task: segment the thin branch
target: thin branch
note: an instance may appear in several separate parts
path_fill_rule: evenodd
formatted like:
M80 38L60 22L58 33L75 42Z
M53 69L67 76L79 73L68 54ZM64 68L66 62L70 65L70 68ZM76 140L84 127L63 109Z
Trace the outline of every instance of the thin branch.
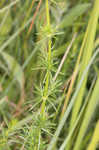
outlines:
M66 60L68 54L72 46L75 39L76 39L77 33L75 33L70 44L67 48L63 57L61 61L57 71L53 79L53 81L55 81L59 73L60 72L65 60Z
M40 0L37 7L35 12L33 16L32 22L28 31L28 35L32 29L34 22L34 21L36 17L38 12L42 2L42 0Z

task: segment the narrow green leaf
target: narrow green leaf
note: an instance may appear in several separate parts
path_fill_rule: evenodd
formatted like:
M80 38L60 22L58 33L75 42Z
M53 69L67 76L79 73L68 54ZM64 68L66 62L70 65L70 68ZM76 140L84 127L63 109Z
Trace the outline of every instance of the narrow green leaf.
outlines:
M99 104L99 77L96 82L96 84L94 88L93 92L88 105L84 116L84 120L83 121L78 135L74 148L74 150L79 150L81 145L81 143L88 128L88 126L95 111L97 104Z

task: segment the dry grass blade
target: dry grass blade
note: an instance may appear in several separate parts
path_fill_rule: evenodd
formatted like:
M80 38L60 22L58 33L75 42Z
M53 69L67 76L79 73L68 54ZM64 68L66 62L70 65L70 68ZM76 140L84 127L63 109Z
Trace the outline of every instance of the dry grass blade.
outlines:
M60 63L56 73L53 79L53 81L55 81L57 77L60 72L65 60L66 60L66 58L72 46L75 39L76 39L77 33L75 33L72 39L70 44L67 48L63 57Z

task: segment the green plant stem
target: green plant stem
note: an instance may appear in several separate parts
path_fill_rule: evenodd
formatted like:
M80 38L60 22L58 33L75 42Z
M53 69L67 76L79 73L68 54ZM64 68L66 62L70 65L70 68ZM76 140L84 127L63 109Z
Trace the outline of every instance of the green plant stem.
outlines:
M46 79L44 92L43 101L41 109L41 112L44 119L45 116L45 111L47 96L49 83L50 77L50 71L51 57L51 39L52 38L48 37L48 69L46 75ZM46 10L47 24L49 30L50 28L50 20L49 7L48 0L46 0Z

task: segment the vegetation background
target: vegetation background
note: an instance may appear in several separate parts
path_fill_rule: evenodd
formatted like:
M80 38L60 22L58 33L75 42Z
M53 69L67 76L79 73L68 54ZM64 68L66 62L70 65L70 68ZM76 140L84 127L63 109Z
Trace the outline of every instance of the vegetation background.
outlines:
M99 70L99 0L24 0L0 0L0 150L86 150L99 150Z

